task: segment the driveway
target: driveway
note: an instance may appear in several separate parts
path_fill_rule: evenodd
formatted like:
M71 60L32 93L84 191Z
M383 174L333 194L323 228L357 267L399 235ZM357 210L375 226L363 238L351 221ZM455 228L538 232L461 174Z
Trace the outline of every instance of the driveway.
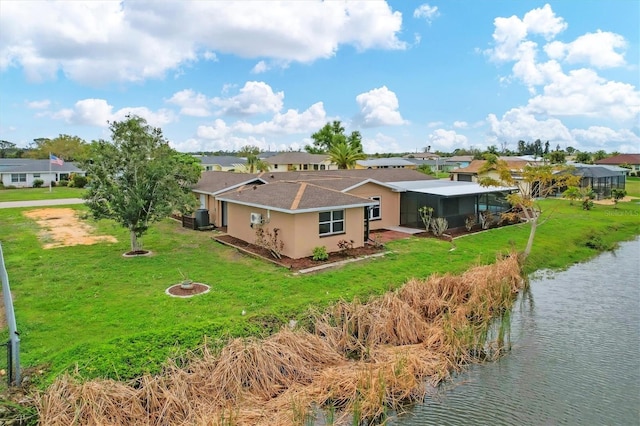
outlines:
M85 200L78 198L68 198L66 199L38 200L20 201L0 202L0 209L5 208L37 207L56 206L63 205L78 204L82 204Z

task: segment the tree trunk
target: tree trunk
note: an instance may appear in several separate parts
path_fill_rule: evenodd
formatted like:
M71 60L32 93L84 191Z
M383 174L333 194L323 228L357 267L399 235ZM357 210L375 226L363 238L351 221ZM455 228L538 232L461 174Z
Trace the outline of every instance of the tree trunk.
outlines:
M138 244L137 237L135 231L131 230L130 231L130 237L131 247L131 251L134 252L138 250Z
M531 227L529 236L527 244L522 256L522 261L526 260L532 249L538 222L538 216L535 216L534 218L530 220Z

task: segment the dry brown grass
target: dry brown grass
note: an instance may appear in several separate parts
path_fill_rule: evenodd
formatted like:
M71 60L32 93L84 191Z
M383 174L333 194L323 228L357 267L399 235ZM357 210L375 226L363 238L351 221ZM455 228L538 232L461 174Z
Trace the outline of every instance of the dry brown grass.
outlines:
M477 356L486 344L486 332L491 320L510 307L523 283L516 254L490 265L473 268L459 276L439 275L423 280L410 280L403 288L365 302L340 302L327 311L314 315L314 332L285 329L265 339L233 339L215 355L205 346L200 354L187 361L183 369L170 362L162 375L142 377L130 384L104 380L83 381L65 375L56 381L47 391L36 398L41 423L45 425L87 424L96 425L136 424L141 425L277 425L304 424L313 413L314 407L334 407L338 412L336 421L344 421L350 416L363 419L381 419L388 407L400 411L405 403L422 400L429 385L436 385Z

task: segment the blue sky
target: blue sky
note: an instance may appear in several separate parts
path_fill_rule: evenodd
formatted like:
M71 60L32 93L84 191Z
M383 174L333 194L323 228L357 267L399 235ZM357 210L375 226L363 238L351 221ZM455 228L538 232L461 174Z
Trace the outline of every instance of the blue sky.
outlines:
M483 148L493 144L514 149L518 141L550 140L551 146L572 147L586 151L640 152L640 86L639 53L640 3L633 0L598 0L542 2L524 1L331 1L121 1L1 1L0 6L0 138L24 147L37 138L71 134L89 141L109 137L108 122L136 113L161 129L174 148L184 152L235 150L250 144L265 150L301 149L310 142L310 135L329 121L341 119L348 131L361 131L366 154L416 152L426 149L448 151L458 148Z

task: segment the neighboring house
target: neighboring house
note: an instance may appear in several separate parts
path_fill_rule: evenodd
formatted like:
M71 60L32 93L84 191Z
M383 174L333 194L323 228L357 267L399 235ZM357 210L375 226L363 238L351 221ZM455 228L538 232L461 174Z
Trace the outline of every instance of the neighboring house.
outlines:
M474 159L472 155L462 155L460 156L453 156L448 158L448 161L456 163L459 163L459 167L464 168L462 167L467 167L473 160Z
M422 165L426 165L430 167L433 171L440 172L450 172L455 169L461 167L461 163L454 162L447 158L442 157L441 159L426 160L407 158L407 160L415 164L417 169Z
M197 157L201 162L204 171L210 171L233 171L239 168L239 166L242 167L246 164L246 158L242 157L230 156L203 156L201 157Z
M312 154L304 152L286 152L266 157L263 160L270 165L270 170L277 172L295 171L320 170L334 170L338 168L338 166L331 162L329 155L323 154Z
M34 180L40 179L44 182L43 186L48 186L50 182L58 183L61 180L68 180L71 174L85 175L86 173L70 162L64 162L64 165L50 164L49 159L17 159L13 158L9 159L4 158L0 158L0 176L2 183L5 187L10 186L25 188L26 187L33 187Z
M479 173L486 164L486 160L472 160L468 166L452 170L451 175L451 180L456 181L473 182L477 182L484 177L492 177L498 179L499 177L498 172ZM505 157L500 159L506 161L509 168L515 174L520 173L525 166L529 164L528 162L524 160Z
M407 159L412 159L410 158L426 160L429 159L436 159L441 157L437 154L429 152L422 152L420 153L413 153L404 155L403 157Z
M626 183L626 175L629 170L621 167L608 165L596 165L576 163L568 163L568 165L575 168L574 174L581 176L580 187L584 188L591 187L596 195L597 199L607 198L611 196L611 189L625 189Z
M417 168L416 164L406 159L398 157L389 157L385 158L377 158L373 159L361 160L356 161L355 169L371 169L394 168L398 168L415 169Z
M640 176L640 154L620 154L618 155L595 161L595 165L606 165L623 167L629 169L629 175L634 176Z
M257 226L267 230L280 229L279 237L284 243L283 255L293 258L312 256L314 248L324 246L328 252L339 251L338 242L342 240L353 241L353 247L362 247L367 241L371 230L392 228L399 225L421 227L417 209L424 205L432 206L439 216L449 218L451 227L464 225L464 219L489 208L502 211L507 208L501 202L504 197L494 195L504 192L505 188L482 188L477 184L442 181L413 170L403 169L363 169L353 170L271 172L254 174L240 174L210 171L205 173L193 190L200 198L200 207L208 210L210 222L219 227L225 227L229 235L251 243L255 242Z

